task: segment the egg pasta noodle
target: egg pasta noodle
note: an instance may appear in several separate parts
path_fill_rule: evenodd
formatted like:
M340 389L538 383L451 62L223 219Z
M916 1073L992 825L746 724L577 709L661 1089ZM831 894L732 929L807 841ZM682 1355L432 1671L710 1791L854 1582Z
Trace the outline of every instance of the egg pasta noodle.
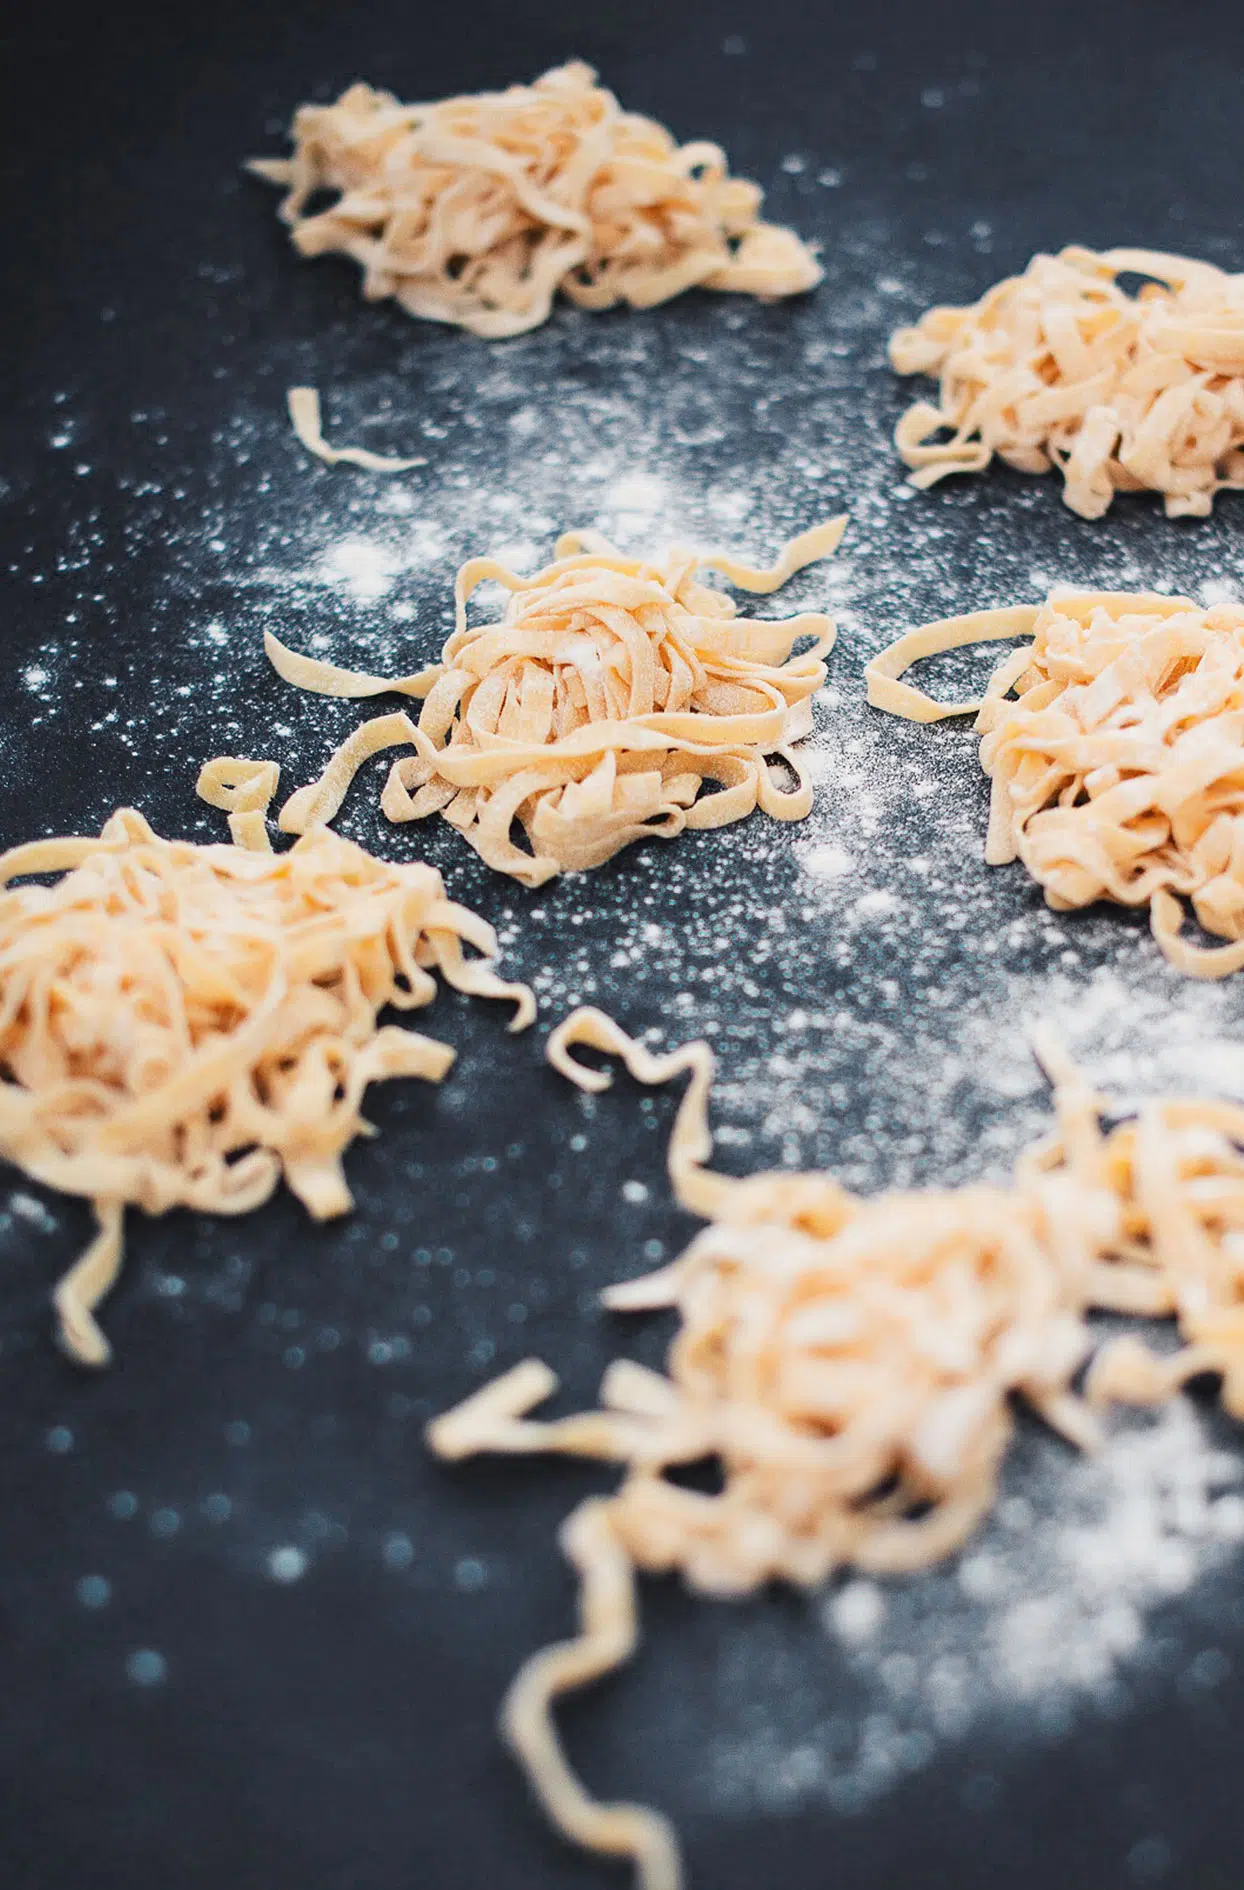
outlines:
M356 83L330 105L303 104L293 117L293 158L253 160L249 169L286 190L280 212L302 257L339 253L360 265L364 299L394 298L407 313L494 339L522 334L547 320L558 290L583 308L652 307L696 286L777 299L811 289L822 277L813 252L793 231L759 220L763 193L756 184L730 176L724 152L709 142L678 145L662 125L623 109L584 63L571 62L525 85L425 104L403 104L391 94Z
M897 640L867 664L868 701L899 717L922 721L975 712L982 766L992 783L985 857L993 865L1021 859L1056 910L1080 908L1100 899L1150 907L1151 929L1166 958L1184 974L1205 979L1225 977L1244 966L1244 606L1223 604L1204 610L1186 597L1090 591L1052 594L1043 606L984 611L918 628ZM901 678L915 661L963 645L1020 637L1028 640L1001 663L980 699L941 704ZM1182 936L1184 899L1205 931L1230 943L1205 947Z
M603 1078L570 1055L578 1044L614 1053L645 1083L692 1072L670 1143L670 1172L678 1202L710 1220L678 1260L651 1276L609 1289L604 1303L621 1313L673 1306L680 1322L664 1375L620 1358L604 1374L598 1411L540 1422L530 1413L558 1389L553 1372L529 1358L429 1426L429 1445L443 1458L548 1452L620 1463L624 1478L613 1496L588 1498L565 1523L561 1544L581 1579L578 1636L535 1655L518 1674L502 1710L502 1730L552 1821L575 1843L633 1861L641 1890L677 1890L683 1880L677 1843L667 1819L646 1807L597 1803L574 1774L555 1736L554 1702L624 1662L639 1642L637 1573L678 1571L691 1589L717 1598L749 1594L773 1579L811 1588L847 1565L881 1575L923 1569L960 1547L993 1503L1018 1397L1073 1445L1091 1449L1102 1434L1095 1405L1164 1399L1191 1375L1218 1372L1227 1409L1244 1418L1244 1108L1210 1101L1152 1101L1108 1127L1109 1102L1091 1091L1054 1043L1040 1049L1055 1086L1055 1129L1019 1159L1009 1184L853 1196L828 1174L780 1172L734 1180L703 1168L712 1147L706 1110L714 1063L706 1043L656 1057L596 1010L571 1015L550 1038L550 1059L598 1089ZM1092 1357L1089 1309L1176 1318L1186 1345L1159 1359L1134 1335L1108 1342ZM670 1481L669 1471L711 1457L721 1465L721 1492L709 1495ZM1092 1358L1082 1391L1075 1375Z
M983 471L995 455L1022 473L1062 472L1065 504L1088 520L1104 515L1118 491L1152 490L1163 495L1167 516L1208 516L1218 490L1244 488L1244 274L1229 275L1211 264L1141 249L1114 249L1100 254L1072 245L1057 255L1035 255L1023 274L999 282L971 307L934 307L914 326L897 331L890 342L890 361L897 373L939 377L938 403L919 401L901 417L894 439L915 486L926 488L952 473ZM1119 285L1125 273L1149 278L1135 295Z
M37 1181L92 1202L100 1231L54 1293L62 1344L82 1364L103 1365L111 1351L94 1313L120 1271L125 1208L157 1215L179 1205L219 1215L249 1213L285 1182L315 1220L340 1215L352 1205L341 1156L356 1136L372 1133L359 1108L368 1083L403 1076L441 1082L454 1058L452 1048L414 1031L377 1022L381 1009L417 1010L436 995L435 971L458 990L513 1001L515 1029L535 1017L531 992L495 974L496 937L483 919L448 900L439 872L424 864L388 865L322 827L279 856L257 842L253 827L276 784L275 765L222 758L204 769L204 795L229 811L239 845L165 841L135 809L118 809L97 836L38 840L0 855L0 1154ZM52 873L62 876L52 885L13 883Z
M280 811L281 828L300 834L335 817L360 766L379 751L413 749L392 763L380 802L395 823L443 814L490 866L534 887L562 872L594 868L637 840L732 824L759 807L775 819L800 820L811 810L812 792L792 746L812 728L812 699L824 681L835 626L821 613L770 621L742 616L732 598L701 581L710 566L742 590L767 594L837 547L847 520L840 516L792 539L772 568L756 569L727 556L674 549L655 564L625 557L593 532L569 532L557 541L554 563L524 579L490 558L472 559L459 570L455 587L455 627L437 663L399 678L354 671L292 652L269 632L264 645L279 674L296 686L335 697L405 694L423 702L417 720L398 710L362 724L333 754L321 778L296 792ZM509 593L500 620L469 626L467 603L485 581ZM778 756L794 777L793 787L778 781L768 757ZM514 843L515 822L527 846Z
M350 464L365 470L389 473L407 470L427 464L426 458L384 455L359 447L332 447L325 438L322 429L321 406L318 390L312 387L298 386L287 389L287 407L291 425L301 445L309 452L331 467L340 464Z

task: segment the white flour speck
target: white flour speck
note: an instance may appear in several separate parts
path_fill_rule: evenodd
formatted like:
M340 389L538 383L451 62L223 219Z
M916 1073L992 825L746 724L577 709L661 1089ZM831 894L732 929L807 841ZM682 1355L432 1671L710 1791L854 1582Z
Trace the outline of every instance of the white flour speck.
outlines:
M308 1559L305 1553L296 1546L286 1545L273 1550L267 1558L268 1573L274 1581L286 1585L299 1581L307 1571Z

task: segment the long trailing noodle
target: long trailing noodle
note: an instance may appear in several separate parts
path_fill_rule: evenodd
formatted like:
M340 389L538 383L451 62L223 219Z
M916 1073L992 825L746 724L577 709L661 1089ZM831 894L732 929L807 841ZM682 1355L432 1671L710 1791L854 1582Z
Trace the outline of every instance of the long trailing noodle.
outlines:
M383 811L396 823L442 812L489 865L535 887L559 873L597 867L633 841L733 823L758 807L777 819L801 820L812 807L812 792L790 747L812 727L812 698L824 681L835 626L820 613L773 621L739 616L733 600L700 580L709 566L746 591L772 593L802 567L833 552L846 526L842 516L792 539L772 568L758 571L727 556L672 550L657 564L626 558L593 532L566 533L557 543L555 562L524 580L489 558L474 559L460 568L455 587L456 625L437 664L397 679L353 671L290 652L269 632L264 643L277 672L298 687L342 698L393 692L424 700L417 723L399 711L360 726L334 754L321 778L290 797L279 816L282 829L299 834L334 818L360 765L382 749L414 749L392 765L382 797ZM511 593L500 621L468 626L467 601L486 580ZM780 785L767 762L777 754L796 776L793 789ZM515 845L510 830L518 822L530 850ZM813 646L795 656L795 642L810 636Z
M1065 503L1087 519L1102 517L1117 491L1155 490L1164 496L1167 516L1208 516L1219 489L1244 487L1244 274L1230 275L1207 263L1144 250L1114 249L1101 254L1073 245L1056 256L1037 254L1023 274L998 283L971 307L936 307L891 339L890 360L897 373L938 376L938 403L917 402L900 420L894 440L918 487L928 487L952 472L981 472L995 454L1021 472L1062 471ZM1135 295L1120 286L1117 278L1132 273L1150 278Z
M526 987L504 983L493 970L496 938L486 922L447 899L439 872L424 864L388 865L322 828L281 855L236 845L199 845L160 839L137 811L121 808L98 836L37 840L0 857L0 1154L38 1181L92 1201L100 1232L55 1292L62 1344L81 1363L103 1365L111 1354L93 1313L119 1273L126 1206L157 1215L175 1206L235 1215L257 1208L283 1179L317 1220L341 1214L352 1205L341 1158L354 1137L371 1132L359 1109L367 1084L400 1075L440 1082L454 1058L451 1048L413 1031L376 1022L382 1008L419 1009L436 995L435 969L457 989L515 1002L514 1029L532 1021L535 1002ZM271 765L220 761L205 769L208 797L232 811L244 840L276 780ZM12 884L28 875L63 874L54 886Z
M410 106L364 84L354 84L332 105L304 105L294 114L292 159L252 161L250 170L287 190L280 213L303 257L340 253L360 264L366 300L394 297L410 315L452 324L489 339L518 335L546 321L558 289L583 308L652 307L696 285L772 298L806 292L822 278L813 252L790 229L760 222L761 189L730 174L724 152L707 142L679 145L660 124L623 110L587 65L575 61L545 74L531 85ZM327 209L314 202L325 191L336 194Z
M315 387L298 386L287 389L287 405L290 421L298 440L307 450L330 467L345 463L370 471L393 472L408 470L427 464L426 458L382 455L360 447L333 447L325 440L322 429L320 397Z
M1130 905L1149 904L1152 931L1167 959L1187 976L1218 979L1244 966L1244 606L1204 608L1178 596L1094 592L1051 595L1044 606L985 611L925 626L897 639L865 669L869 702L902 718L924 721L975 711L982 736L979 758L993 785L985 858L994 865L1021 858L1055 909L1079 908L1102 898ZM1004 660L979 700L942 704L900 679L914 661L963 645L1016 637L1032 639ZM1185 898L1206 931L1233 942L1206 949L1180 936Z
M1244 1109L1206 1100L1145 1102L1134 1119L1103 1127L1108 1101L1092 1093L1055 1046L1040 1051L1055 1085L1056 1130L1020 1158L1009 1186L852 1196L827 1174L768 1173L737 1182L702 1168L712 1149L706 1110L714 1063L705 1043L656 1058L596 1011L579 1011L550 1038L551 1060L596 1088L603 1080L569 1056L576 1043L616 1053L646 1083L693 1072L670 1143L670 1172L679 1203L712 1219L673 1265L604 1295L619 1312L674 1306L681 1320L664 1376L622 1359L604 1375L599 1411L540 1423L528 1414L558 1388L552 1371L530 1358L430 1425L429 1444L442 1458L547 1452L620 1462L625 1476L614 1496L588 1499L566 1522L561 1540L582 1581L578 1638L536 1655L520 1672L503 1707L503 1729L553 1822L583 1847L633 1858L642 1890L676 1890L682 1879L676 1841L665 1819L646 1808L595 1802L567 1764L551 1718L556 1699L627 1660L639 1640L635 1572L677 1570L697 1592L740 1596L775 1578L810 1587L846 1564L882 1574L924 1568L958 1548L993 1503L1017 1394L1074 1444L1091 1448L1099 1434L1090 1401L1154 1402L1197 1373L1221 1373L1227 1408L1244 1417ZM1089 1309L1177 1318L1186 1348L1158 1359L1134 1336L1107 1342L1092 1361L1084 1401L1072 1381L1092 1349ZM707 1495L669 1481L669 1470L712 1456L721 1464L721 1493Z

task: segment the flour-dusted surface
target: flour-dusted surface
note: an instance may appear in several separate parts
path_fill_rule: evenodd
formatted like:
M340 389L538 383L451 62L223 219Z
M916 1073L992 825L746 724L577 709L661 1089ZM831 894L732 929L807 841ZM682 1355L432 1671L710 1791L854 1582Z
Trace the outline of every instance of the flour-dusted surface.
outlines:
M1052 915L1022 871L982 865L986 787L968 728L904 726L863 707L862 663L903 627L962 608L1038 599L1058 582L1180 589L1206 603L1244 594L1238 498L1205 524L1168 524L1152 500L1121 498L1100 526L1066 512L1055 484L1005 473L913 495L888 441L911 390L884 366L887 334L934 302L968 300L1043 245L1144 241L1239 267L1238 208L1221 162L1239 97L1240 34L1207 4L1195 31L1114 0L1091 18L1058 0L1028 21L1007 8L882 5L874 17L681 5L588 26L553 5L483 10L469 37L377 3L320 21L256 0L236 42L216 17L60 47L32 20L29 119L13 159L15 397L0 416L8 687L0 717L0 840L92 827L128 799L169 833L220 834L191 785L208 753L273 754L292 790L369 709L291 691L264 662L261 632L357 667L412 669L441 646L458 562L479 551L534 569L566 525L596 525L636 552L681 540L769 557L786 536L845 506L853 520L840 554L756 609L829 608L841 629L808 755L819 789L814 815L634 849L605 871L528 894L490 874L443 821L390 829L376 811L383 763L364 771L341 817L344 832L403 859L422 852L502 932L509 967L536 984L546 1024L585 998L666 1043L705 1033L722 1060L714 1111L723 1165L829 1165L859 1189L1001 1176L1049 1114L1027 1028L1051 1019L1096 1081L1127 1097L1181 1087L1244 1097L1244 983L1181 983L1131 914ZM549 1358L581 1404L618 1350L658 1362L668 1327L602 1315L599 1288L675 1252L692 1225L671 1210L662 1171L671 1097L573 1094L488 1008L445 995L427 1021L461 1056L441 1091L393 1085L370 1105L380 1136L350 1156L356 1215L316 1229L286 1200L241 1223L181 1216L132 1228L130 1270L107 1315L120 1366L86 1380L51 1351L46 1293L87 1230L86 1211L6 1174L0 1197L4 1690L0 1718L7 1880L25 1889L159 1881L174 1890L586 1886L595 1874L548 1839L491 1740L493 1707L520 1656L570 1620L555 1525L598 1474L550 1464L438 1468L419 1441L425 1416L530 1351ZM1025 1424L997 1516L960 1560L930 1577L717 1607L652 1586L645 1659L565 1721L593 1784L658 1799L686 1829L693 1880L716 1890L977 1887L1234 1886L1239 1818L1232 1754L1244 1723L1244 1448L1213 1406L1123 1420L1092 1462ZM697 295L646 316L560 313L538 334L495 348L360 304L346 265L299 265L239 156L272 147L294 101L363 75L413 97L526 76L578 50L632 106L726 145L735 168L767 186L769 213L823 244L825 287L786 307ZM430 462L389 479L318 466L293 441L283 407L290 384L319 386L329 435ZM64 100L65 136L51 157L37 104ZM941 681L986 673L989 651L943 661ZM1144 101L1163 88L1162 140Z

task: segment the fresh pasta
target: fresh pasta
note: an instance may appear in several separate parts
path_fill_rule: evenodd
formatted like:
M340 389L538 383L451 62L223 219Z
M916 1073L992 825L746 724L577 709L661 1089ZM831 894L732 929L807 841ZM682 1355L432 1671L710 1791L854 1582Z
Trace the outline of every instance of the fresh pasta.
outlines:
M377 1019L382 1008L418 1009L436 995L435 970L457 989L514 1002L513 1029L535 1017L531 992L497 977L495 936L485 921L447 899L440 874L425 864L388 865L321 827L278 856L254 830L277 779L273 765L222 759L205 768L200 791L228 812L241 845L198 845L161 839L134 809L118 809L97 838L67 837L20 845L0 858L0 1153L37 1181L92 1201L99 1233L55 1291L61 1342L83 1364L104 1365L111 1353L94 1313L120 1272L126 1206L155 1215L179 1205L222 1215L247 1213L269 1199L282 1178L316 1220L339 1215L352 1205L341 1158L353 1138L371 1132L359 1109L367 1084L403 1075L440 1082L454 1058L448 1045ZM63 876L52 886L13 883L44 873Z
M994 865L1021 859L1056 909L1079 908L1101 899L1149 907L1152 931L1167 959L1189 977L1220 978L1244 967L1244 607L1224 604L1206 610L1178 596L1094 592L1051 595L1044 606L985 611L925 626L898 639L865 668L869 702L893 714L923 722L975 711L992 795L985 858ZM1001 663L981 699L942 705L901 679L912 662L962 645L1018 637L1029 639ZM1230 943L1205 948L1182 936L1183 899L1189 902L1202 928Z
M820 613L773 621L740 616L732 599L701 581L710 565L743 590L771 593L807 564L832 553L846 527L842 516L791 540L773 567L759 571L728 557L673 550L655 564L624 557L595 533L567 533L557 542L555 562L525 580L489 558L473 559L459 570L455 590L456 624L437 664L396 679L352 671L296 654L268 633L265 647L278 672L296 686L340 698L402 693L423 700L417 723L401 711L366 722L334 754L320 779L295 793L280 812L281 828L299 834L334 818L360 765L381 750L412 749L392 764L381 800L384 813L396 823L441 813L492 867L534 887L560 873L597 867L634 841L733 823L759 807L774 818L797 821L809 812L813 795L792 747L812 727L812 698L823 683L835 627ZM488 580L510 593L500 620L468 626L467 605L476 588ZM781 786L768 763L774 754L792 771L794 787ZM527 847L511 836L517 822Z
M291 424L300 444L309 452L330 467L345 463L370 471L393 472L409 470L427 463L425 458L384 455L359 447L332 447L325 438L322 430L321 405L318 390L312 387L298 386L287 389L287 407Z
M1107 1129L1108 1100L1093 1093L1054 1043L1040 1049L1055 1084L1056 1129L1019 1159L1010 1184L854 1197L827 1174L770 1173L736 1181L706 1170L712 1055L703 1042L657 1058L597 1011L578 1011L552 1034L550 1059L593 1089L609 1079L572 1058L578 1043L616 1054L645 1083L692 1073L670 1143L669 1169L678 1201L712 1221L669 1268L606 1292L605 1302L619 1312L673 1306L680 1319L664 1376L623 1358L607 1370L597 1411L540 1423L529 1414L558 1388L553 1372L529 1358L429 1426L429 1444L442 1458L547 1452L616 1461L625 1473L615 1495L589 1498L566 1522L561 1541L581 1580L579 1636L536 1655L517 1676L502 1711L503 1730L551 1819L573 1842L633 1861L641 1890L678 1890L683 1874L670 1824L650 1808L596 1802L568 1766L552 1721L554 1701L628 1659L639 1639L636 1572L677 1570L692 1589L721 1598L749 1593L773 1578L810 1587L845 1565L883 1574L923 1569L960 1546L993 1503L1017 1395L1073 1444L1090 1448L1100 1437L1094 1404L1159 1401L1198 1373L1218 1373L1229 1410L1244 1412L1244 1108L1210 1101L1154 1101ZM1073 1381L1094 1347L1086 1315L1091 1308L1177 1319L1186 1346L1159 1359L1135 1335L1108 1341L1093 1357L1083 1395ZM669 1471L709 1456L721 1464L722 1489L710 1495L670 1481Z
M558 290L584 308L653 307L696 285L775 299L807 291L822 278L813 251L790 230L760 221L761 189L730 174L723 151L707 142L679 146L662 125L623 110L586 64L574 62L504 91L409 105L364 84L353 84L333 105L302 105L293 118L291 160L253 160L250 170L287 190L280 212L302 257L341 253L361 266L365 300L393 297L412 316L448 323L488 339L519 335L546 321ZM315 207L322 192L335 193L328 208Z
M1218 490L1244 488L1244 274L1229 275L1210 264L1144 250L1116 249L1101 253L1072 246L1054 256L1037 254L1022 275L999 282L971 307L936 307L891 338L890 360L897 373L938 376L939 401L913 404L898 423L895 441L917 487L928 487L954 472L981 472L995 455L1023 473L1062 472L1065 504L1088 520L1103 516L1118 491L1152 490L1163 495L1167 516L1208 516ZM1131 273L1149 278L1135 295L1120 286L1118 278Z

